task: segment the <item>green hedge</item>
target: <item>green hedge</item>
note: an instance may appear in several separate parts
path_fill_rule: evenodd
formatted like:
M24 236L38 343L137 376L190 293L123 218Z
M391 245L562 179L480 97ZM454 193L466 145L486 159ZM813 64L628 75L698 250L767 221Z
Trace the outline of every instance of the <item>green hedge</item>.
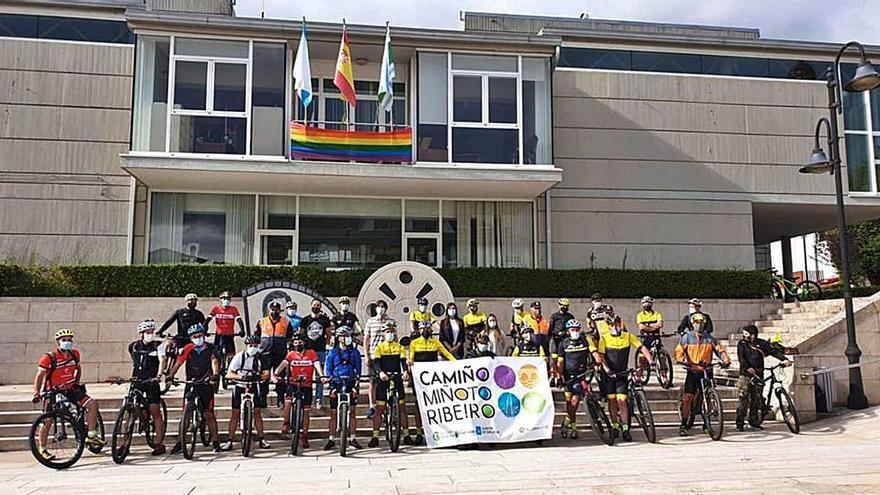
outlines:
M870 296L880 291L880 287L874 286L869 286L867 287L853 287L852 291L854 297L865 297ZM830 289L822 289L821 299L843 299L843 289L838 286L838 287Z
M152 297L177 296L190 292L212 297L225 289L237 294L244 288L263 281L279 279L297 282L326 295L356 295L373 270L324 271L316 268L179 264L120 266L115 265L36 267L0 263L0 296L72 296L95 297L135 296ZM600 269L596 270L552 270L485 268L439 270L456 295L482 297L586 297L597 291L610 298L634 298L649 294L655 297L682 298L697 296L705 298L759 298L768 295L769 279L767 273L756 271L708 270L689 271Z

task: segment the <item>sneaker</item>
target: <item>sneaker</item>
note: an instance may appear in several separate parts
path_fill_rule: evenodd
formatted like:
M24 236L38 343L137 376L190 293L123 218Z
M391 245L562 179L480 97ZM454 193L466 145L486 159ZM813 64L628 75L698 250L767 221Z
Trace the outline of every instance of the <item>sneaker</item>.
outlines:
M379 438L374 436L370 440L367 445L368 448L374 448L378 446L379 442Z
M425 440L423 436L419 434L418 434L414 437L413 442L416 445L423 445L425 444Z
M306 449L310 447L309 442L307 437L304 433L300 435L300 442L302 449Z
M223 451L224 450L220 444L219 441L215 441L214 443L213 441L213 449L212 449L214 453L219 453Z
M576 439L579 437L579 433L577 428L576 423L572 422L570 425L569 438L572 439Z
M750 427L753 429L758 430L764 430L763 426L759 424L755 423L750 423Z
M233 444L232 440L229 440L224 443L223 443L221 447L223 451L228 451L232 449L233 445Z
M176 442L178 443L175 443L170 452L170 455L175 455L181 453L182 449L182 446L180 442Z
M328 440L323 449L323 450L327 451L331 450L335 448L335 441L333 440Z
M688 429L684 426L680 426L679 429L679 436L683 437L688 436Z
M744 425L739 423L737 423L736 426L736 430L740 432L743 432L744 430Z
M271 445L267 442L265 438L261 438L258 443L259 447L263 449L267 449L271 448Z
M405 435L403 438L403 443L406 445L413 445L414 442L413 441L412 437L409 435Z
M354 448L359 450L363 448L358 442L356 439L351 439L349 443L350 446Z
M623 441L627 442L631 442L632 441L632 437L630 432L629 429L626 429L622 431L622 437Z
M158 456L162 455L166 453L166 449L164 445L158 445L152 450L151 455L154 456Z
M85 440L86 445L99 447L103 447L106 443L104 440L96 436L87 436Z
M612 427L611 432L612 439L617 439L620 435L620 430L616 428Z
M281 434L286 435L290 433L290 427L289 423L284 423L282 426L281 430Z
M373 418L376 412L374 407L370 407L367 412L366 414L366 418L369 419Z
M319 410L322 410L323 408L323 403L320 399L315 402L315 408Z
M51 461L55 459L57 457L56 456L45 449L39 449L39 454L41 458L47 461Z

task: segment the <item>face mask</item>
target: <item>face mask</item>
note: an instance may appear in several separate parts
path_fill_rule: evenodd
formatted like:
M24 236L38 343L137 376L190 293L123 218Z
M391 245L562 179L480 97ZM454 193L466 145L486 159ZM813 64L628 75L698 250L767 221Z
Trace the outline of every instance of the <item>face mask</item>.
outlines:
M487 352L488 348L488 345L484 344L478 344L477 348L479 352Z
M471 313L477 313L478 309L477 307L473 307L473 306L468 308Z
M433 332L432 329L426 329L422 331L422 334L425 339L426 337L426 339L431 337Z
M489 328L496 328L497 326L497 321L495 320L488 320L488 324Z
M703 325L701 324L699 325L694 325L694 331L697 333L702 333L703 331Z
M223 299L221 302L222 307L227 308L231 306L231 300Z
M593 309L598 309L601 305L601 301L593 301L592 304Z
M343 342L345 346L351 346L352 344L352 337L348 336L343 338Z
M304 350L304 343L302 342L298 342L293 345L294 350L295 350L298 352L300 352Z
M697 308L695 306L691 305L690 307L689 305L689 314L693 314L697 312Z
M559 309L560 313L564 313L563 314L567 313L569 308L567 307L560 307Z
M427 308L427 306L423 305L419 305L418 308L419 311L423 313L426 312Z
M573 332L569 332L570 338L573 340L577 340L580 336L580 332L576 332L572 331Z
M342 311L345 312L346 312L349 310L350 306L349 304L341 304L340 306Z
M643 310L646 311L651 311L652 309L652 305L648 304L644 304L646 305L643 305Z
M259 353L259 348L257 347L248 347L246 353L247 351L248 356L250 356L252 357Z
M521 339L525 342L523 343L530 343L532 342L534 338L533 334L529 333L528 334L524 334Z
M287 309L286 313L287 313L288 316L292 316L291 317L296 315L296 310L292 309Z
M388 332L390 333L385 333L385 341L388 342L392 342L395 340L396 334L392 333Z
M312 307L311 312L314 314L319 314L321 310L321 308L319 307Z
M204 345L205 343L205 337L200 337L192 339L192 341L196 347L200 347Z
M73 341L63 341L59 343L59 348L62 350L66 351L70 351L73 349L74 345L73 346Z
M197 304L197 302L195 301L189 301L191 302L187 302L187 307L190 309L195 309Z
M621 327L611 326L609 330L611 335L617 337L621 335L622 331Z
M376 312L378 316L382 316L385 315L386 311L387 311L385 307L382 307L380 306L376 308Z
M154 335L153 333L144 333L142 336L142 341L145 343L149 343L153 341Z
M743 339L747 340L751 340L751 334L748 332L743 332Z
M455 309L449 309L447 312L450 317L455 317L457 314L457 310Z

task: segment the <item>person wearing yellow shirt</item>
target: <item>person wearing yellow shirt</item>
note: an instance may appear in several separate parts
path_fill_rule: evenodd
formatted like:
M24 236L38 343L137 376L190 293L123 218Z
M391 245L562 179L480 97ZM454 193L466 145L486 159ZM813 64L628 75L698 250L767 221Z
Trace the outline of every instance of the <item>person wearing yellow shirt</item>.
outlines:
M417 309L410 312L410 322L412 338L415 338L420 332L420 324L425 321L429 321L432 325L437 323L437 318L428 310L428 299L423 297L417 299Z
M406 349L399 343L397 337L396 322L391 319L387 319L382 326L383 340L374 348L372 363L378 379L376 394L376 413L373 417L373 435L367 446L371 448L378 446L379 440L379 432L388 399L389 382L393 381L395 388L398 392L398 400L401 412L400 416L401 426L408 433L403 439L404 444L411 445L416 432L409 427L405 404L405 390L403 386L403 381L408 381L408 373Z
M528 314L524 309L524 301L520 298L516 298L511 302L512 314L510 323L509 336L515 339L519 337L520 328L523 322L523 318Z
M488 316L479 310L479 300L471 298L467 302L468 313L463 316L463 320L470 347L473 348L476 341L476 337L481 334L487 334L488 330L487 326Z
M642 311L638 312L636 318L636 323L640 332L640 336L643 346L650 350L656 341L660 339L660 330L663 328L664 322L662 313L653 309L654 299L649 296L644 296L641 300ZM645 363L643 359L639 357L639 367L644 368Z
M433 323L429 320L423 320L418 323L420 332L419 336L411 340L409 347L409 357L407 363L410 370L415 362L437 362L440 356L449 361L455 361L456 359L443 345L438 339L433 336ZM424 433L417 399L415 402L415 420L418 431L413 442L417 445L424 445ZM414 379L411 382L413 393L415 395Z

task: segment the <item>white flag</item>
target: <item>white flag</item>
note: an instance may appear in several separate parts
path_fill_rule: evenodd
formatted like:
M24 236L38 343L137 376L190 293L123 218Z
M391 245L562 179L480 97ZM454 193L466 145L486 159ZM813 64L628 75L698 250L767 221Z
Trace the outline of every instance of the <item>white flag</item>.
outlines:
M293 70L293 74L295 81L295 91L302 103L304 107L308 107L312 100L312 91L310 67L307 40L305 18L303 18L301 38L299 44Z
M392 110L393 102L393 81L396 76L391 44L390 28L386 23L386 34L385 45L381 68L378 94L379 106L387 112Z

